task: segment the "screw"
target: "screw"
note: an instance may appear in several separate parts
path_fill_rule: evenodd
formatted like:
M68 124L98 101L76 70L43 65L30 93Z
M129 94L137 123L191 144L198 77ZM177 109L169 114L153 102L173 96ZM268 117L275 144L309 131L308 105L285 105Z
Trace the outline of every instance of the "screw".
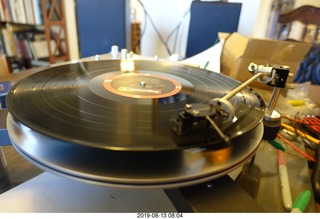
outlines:
M207 188L213 188L213 184L212 183L208 183L206 184Z
M187 109L191 109L192 107L192 105L190 104L186 104L185 107Z

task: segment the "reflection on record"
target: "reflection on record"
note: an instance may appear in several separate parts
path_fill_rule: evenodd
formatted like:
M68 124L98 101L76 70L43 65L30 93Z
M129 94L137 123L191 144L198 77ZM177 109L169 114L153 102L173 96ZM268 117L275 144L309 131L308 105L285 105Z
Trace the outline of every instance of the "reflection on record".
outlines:
M238 86L240 82L220 74L193 67L175 63L139 60L135 60L125 65L119 60L83 62L58 66L41 71L18 82L13 86L7 97L8 110L15 120L27 127L42 134L59 140L90 147L114 150L141 151L174 150L183 148L198 147L202 142L191 145L186 141L179 145L172 133L172 122L184 109L187 104L205 104L215 98L224 96L228 91ZM230 99L235 109L237 120L236 124L222 118L216 121L221 130L233 138L252 130L260 123L264 115L263 110L264 104L260 97L252 90L248 88Z

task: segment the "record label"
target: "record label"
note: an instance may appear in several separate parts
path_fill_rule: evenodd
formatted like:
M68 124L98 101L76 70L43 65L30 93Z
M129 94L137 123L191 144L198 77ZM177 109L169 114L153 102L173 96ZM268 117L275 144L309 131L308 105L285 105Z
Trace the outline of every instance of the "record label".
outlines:
M174 95L178 93L181 89L181 84L174 80L169 78L158 75L145 74L141 73L123 73L125 74L115 75L106 79L103 84L105 89L112 93L122 96L136 98L160 98L169 97Z

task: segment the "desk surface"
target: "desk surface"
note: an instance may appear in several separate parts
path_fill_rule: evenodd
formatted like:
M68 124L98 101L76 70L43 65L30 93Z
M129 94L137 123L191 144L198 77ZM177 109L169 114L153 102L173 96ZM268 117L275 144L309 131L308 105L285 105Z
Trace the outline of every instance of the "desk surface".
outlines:
M268 143L262 141L256 153L255 164L261 169L261 179L257 197L255 198L256 202L264 208L268 212L286 212L282 204L282 200L277 162L277 150ZM298 195L298 194L306 189L312 190L308 165L306 159L297 153L295 150L288 146L280 140L279 140L287 149L285 155L289 176L292 197L293 201ZM295 115L296 111L291 105L289 105L284 97L280 95L276 108L279 112L291 115ZM14 82L39 70L40 69L33 69L27 71L1 78L2 81L7 80ZM255 89L262 97L267 104L269 100L272 92ZM317 212L315 201L312 199L306 212ZM34 166L34 172L23 179L27 180L43 172ZM5 122L6 112L2 111L0 114L0 125L5 128ZM14 175L14 169L10 169L10 165L15 165L8 158L8 165L9 175ZM294 144L302 150L305 150L304 145L300 142L294 142ZM230 173L230 177L235 178L241 169ZM19 171L19 174L28 174L26 171ZM0 200L4 196L0 195ZM31 164L31 169L33 168Z

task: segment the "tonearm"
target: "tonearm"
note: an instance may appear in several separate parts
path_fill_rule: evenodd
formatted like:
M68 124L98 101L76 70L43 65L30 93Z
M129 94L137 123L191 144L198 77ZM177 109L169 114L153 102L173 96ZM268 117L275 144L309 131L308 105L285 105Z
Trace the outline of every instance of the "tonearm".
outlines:
M254 81L257 80L262 83L265 83L269 86L274 87L272 95L265 113L264 123L273 122L274 111L281 89L287 86L286 82L289 75L289 67L281 65L258 65L254 63L250 63L247 70L254 75L222 97L215 98L211 100L206 104L187 104L184 111L180 113L178 118L173 121L173 130L178 135L187 135L193 132L203 130L208 127L213 127L216 132L225 142L229 142L229 137L223 133L214 120L219 117L223 117L233 122L237 120L235 116L235 110L233 105L230 101L230 99L249 85ZM276 133L265 137L266 139L270 139L274 138L278 130L275 130ZM276 119L280 119L278 115Z

